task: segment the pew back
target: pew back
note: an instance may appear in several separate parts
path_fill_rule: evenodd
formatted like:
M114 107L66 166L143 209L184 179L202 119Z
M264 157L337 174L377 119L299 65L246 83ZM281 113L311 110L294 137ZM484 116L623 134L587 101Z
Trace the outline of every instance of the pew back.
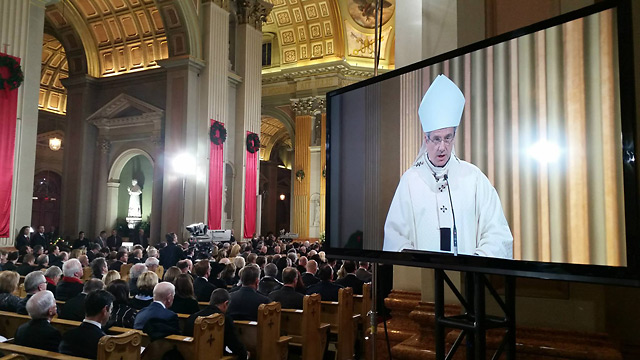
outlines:
M258 309L258 321L235 321L234 323L238 329L239 337L249 352L257 355L257 360L276 360L287 359L288 355L288 347L291 337L280 335L281 313L281 303L273 302L269 304L261 304Z
M339 289L338 302L328 302L322 301L321 305L322 311L322 321L331 324L331 333L336 335L337 339L336 344L337 357L339 360L346 359L351 359L354 357L355 337L355 323L360 317L353 314L353 290L350 288Z

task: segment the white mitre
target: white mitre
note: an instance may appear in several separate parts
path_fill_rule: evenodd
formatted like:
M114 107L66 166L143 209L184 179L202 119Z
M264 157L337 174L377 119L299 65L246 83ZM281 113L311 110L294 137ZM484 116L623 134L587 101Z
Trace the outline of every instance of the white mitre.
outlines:
M418 113L424 133L444 128L455 127L459 125L464 108L465 102L464 96L460 89L448 78L444 75L438 75L425 94L421 102Z

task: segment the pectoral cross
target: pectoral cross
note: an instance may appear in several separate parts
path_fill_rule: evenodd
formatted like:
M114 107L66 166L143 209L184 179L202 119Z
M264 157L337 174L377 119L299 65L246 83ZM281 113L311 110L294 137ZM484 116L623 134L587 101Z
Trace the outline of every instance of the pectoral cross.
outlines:
M445 211L448 210L446 206L445 208L444 204L440 209L443 213L447 212Z

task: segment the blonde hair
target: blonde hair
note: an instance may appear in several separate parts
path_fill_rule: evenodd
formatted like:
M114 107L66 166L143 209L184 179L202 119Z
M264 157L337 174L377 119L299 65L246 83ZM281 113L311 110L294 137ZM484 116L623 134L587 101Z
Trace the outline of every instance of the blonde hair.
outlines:
M20 276L17 272L11 271L2 271L0 274L0 293L13 293L18 287Z
M148 295L152 296L154 287L158 284L158 277L156 273L151 271L144 272L146 273L141 274L137 281L137 286L139 294Z
M84 253L85 252L81 249L73 249L70 254L70 258L80 258L78 257L84 254Z
M229 258L233 258L237 256L239 256L238 255L240 251L240 245L236 243L232 247L229 254Z
M107 286L113 281L119 279L121 279L120 272L119 272L115 270L109 270L103 277L103 281L105 286Z

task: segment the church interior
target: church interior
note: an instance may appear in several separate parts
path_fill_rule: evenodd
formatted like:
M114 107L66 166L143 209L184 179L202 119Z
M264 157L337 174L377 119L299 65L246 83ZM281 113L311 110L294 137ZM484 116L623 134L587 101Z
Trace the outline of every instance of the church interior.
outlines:
M327 181L326 177L327 93L374 77L374 0L0 0L0 52L20 59L25 79L18 92L12 168L5 171L11 195L0 229L0 247L13 250L14 241L22 226L43 227L56 238L74 240L81 231L92 240L102 231L132 238L142 228L150 246L162 242L168 232L175 232L180 243L190 238L185 226L195 223L209 224L209 228L231 230L238 242L269 234L292 235L301 243L325 241ZM544 339L553 339L548 346L561 348L555 356L533 351L530 359L635 359L640 358L639 289L600 284L518 278L516 319L525 343L541 349ZM380 74L489 38L600 2L596 0L385 0L380 33ZM433 269L383 265L386 292L379 303L390 313L389 337L393 358L406 359L430 356L424 338L432 339ZM636 108L640 112L640 2L633 0ZM382 324L376 334L376 358L389 359ZM447 272L455 284L462 285L465 277L459 272ZM453 293L445 292L447 303L457 303ZM490 310L498 310L497 304L487 302ZM363 349L359 356L372 355Z

